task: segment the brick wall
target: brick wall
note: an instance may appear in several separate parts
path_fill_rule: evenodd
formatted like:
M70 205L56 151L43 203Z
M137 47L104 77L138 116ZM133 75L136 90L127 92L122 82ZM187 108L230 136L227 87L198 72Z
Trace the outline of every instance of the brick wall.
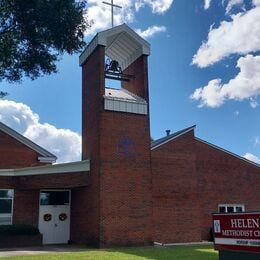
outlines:
M90 173L88 172L74 172L72 173L69 172L65 173L45 174L30 176L19 176L15 177L15 188L23 190L40 189L67 189L71 188L87 186L87 185L89 181L89 177Z
M102 116L102 120L101 129L102 133L101 138L101 161L100 178L101 191L100 195L101 225L101 246L124 245L143 245L150 244L152 240L151 219L151 178L150 151L149 124L147 116L116 112L112 112L106 111ZM128 148L122 146L123 141L129 143Z
M103 96L105 91L104 68L105 47L98 46L83 65L83 84L82 119L83 123L82 128L83 141L82 143L83 159L89 158L91 162L91 174L89 187L85 189L77 189L72 192L72 240L85 242L104 247L116 245L134 245L151 243L151 187L149 117L147 116L107 111L103 107ZM144 93L148 102L147 67L143 65L147 57L142 57L138 71L142 71ZM120 144L126 139L132 143L127 155L124 151L124 147ZM137 80L140 84L140 74Z
M152 151L153 194L153 212L154 234L154 241L166 243L197 241L210 239L210 232L212 221L212 214L218 211L218 204L244 204L247 211L260 211L260 168L253 164L224 152L194 138L193 131L187 133L153 150Z
M148 58L146 55L142 55L125 69L123 73L134 76L135 77L129 81L131 82L122 82L122 88L124 88L140 97L144 98L148 103L149 99L148 80Z
M82 159L90 159L90 166L91 172L89 181L90 185L86 188L79 188L72 191L71 197L72 201L71 216L71 241L87 243L96 246L100 246L100 231L99 227L100 221L100 147L100 114L103 108L104 83L104 62L105 48L102 46L98 46L88 58L82 67Z
M209 239L209 230L211 227L211 213L218 212L218 204L244 204L246 211L260 210L260 168L254 165L208 145L198 140L195 140L196 148L196 165L199 182L199 197L201 212L201 221L202 239Z
M37 227L38 227L39 205L39 190L25 190L15 189L14 197L13 212L13 224L26 224L33 225Z
M12 137L1 131L0 132L0 169L17 168L27 167L31 166L44 165L38 161L38 158L39 154L30 148L23 144L18 141Z
M200 223L198 195L198 185L196 173L196 161L194 137L193 130L153 150L152 151L153 197L153 239L155 242L166 243L201 241L200 230Z

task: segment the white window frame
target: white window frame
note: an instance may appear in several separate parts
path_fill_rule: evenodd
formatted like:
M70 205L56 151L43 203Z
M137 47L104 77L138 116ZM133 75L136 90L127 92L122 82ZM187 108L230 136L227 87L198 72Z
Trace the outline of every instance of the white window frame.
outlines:
M242 208L242 212L246 211L245 210L245 205L243 204L219 204L218 207L218 212L220 212L220 207L225 207L225 212L223 213L228 213L227 208L229 207L233 207L233 212L231 213L236 213L237 211L236 212L236 207L240 207Z
M11 208L11 213L0 213L0 220L1 218L2 217L10 217L10 222L2 224L0 221L0 225L12 225L13 221L13 213L14 197L14 189L0 189L0 191L12 191L12 198L7 198L1 197L0 196L0 200L9 200L11 199L12 203Z

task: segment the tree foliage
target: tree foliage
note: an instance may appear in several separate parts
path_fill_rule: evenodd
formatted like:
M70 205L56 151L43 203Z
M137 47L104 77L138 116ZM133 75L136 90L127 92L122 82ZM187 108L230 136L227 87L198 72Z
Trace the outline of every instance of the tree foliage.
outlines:
M35 79L44 74L49 74L57 71L56 63L64 52L71 54L79 51L85 46L84 37L84 32L89 26L86 17L86 0L0 0L0 81L4 79L10 82L15 82L20 81L23 76L26 76Z

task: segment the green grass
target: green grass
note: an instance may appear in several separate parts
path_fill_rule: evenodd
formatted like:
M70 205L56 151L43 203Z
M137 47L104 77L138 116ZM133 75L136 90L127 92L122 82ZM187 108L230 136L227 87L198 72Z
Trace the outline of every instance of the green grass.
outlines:
M57 253L47 254L28 256L6 257L1 259L24 259L28 260L33 259L47 260L61 259L63 260L70 259L105 260L143 260L147 259L160 260L174 259L189 260L218 260L218 253L210 246L176 246L174 247L145 247L133 248L111 249L101 250L86 249L86 251L75 252L71 253Z

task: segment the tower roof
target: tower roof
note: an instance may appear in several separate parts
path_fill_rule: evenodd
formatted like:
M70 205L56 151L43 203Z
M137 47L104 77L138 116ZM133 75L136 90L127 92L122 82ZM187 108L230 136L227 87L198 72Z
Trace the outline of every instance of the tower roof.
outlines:
M123 24L113 28L97 33L96 35L81 54L79 60L80 65L82 66L86 60L93 51L99 45L105 46L105 55L114 60L118 61L120 66L123 70L129 66L133 62L142 55L150 55L150 44L141 37L138 34L125 24Z

